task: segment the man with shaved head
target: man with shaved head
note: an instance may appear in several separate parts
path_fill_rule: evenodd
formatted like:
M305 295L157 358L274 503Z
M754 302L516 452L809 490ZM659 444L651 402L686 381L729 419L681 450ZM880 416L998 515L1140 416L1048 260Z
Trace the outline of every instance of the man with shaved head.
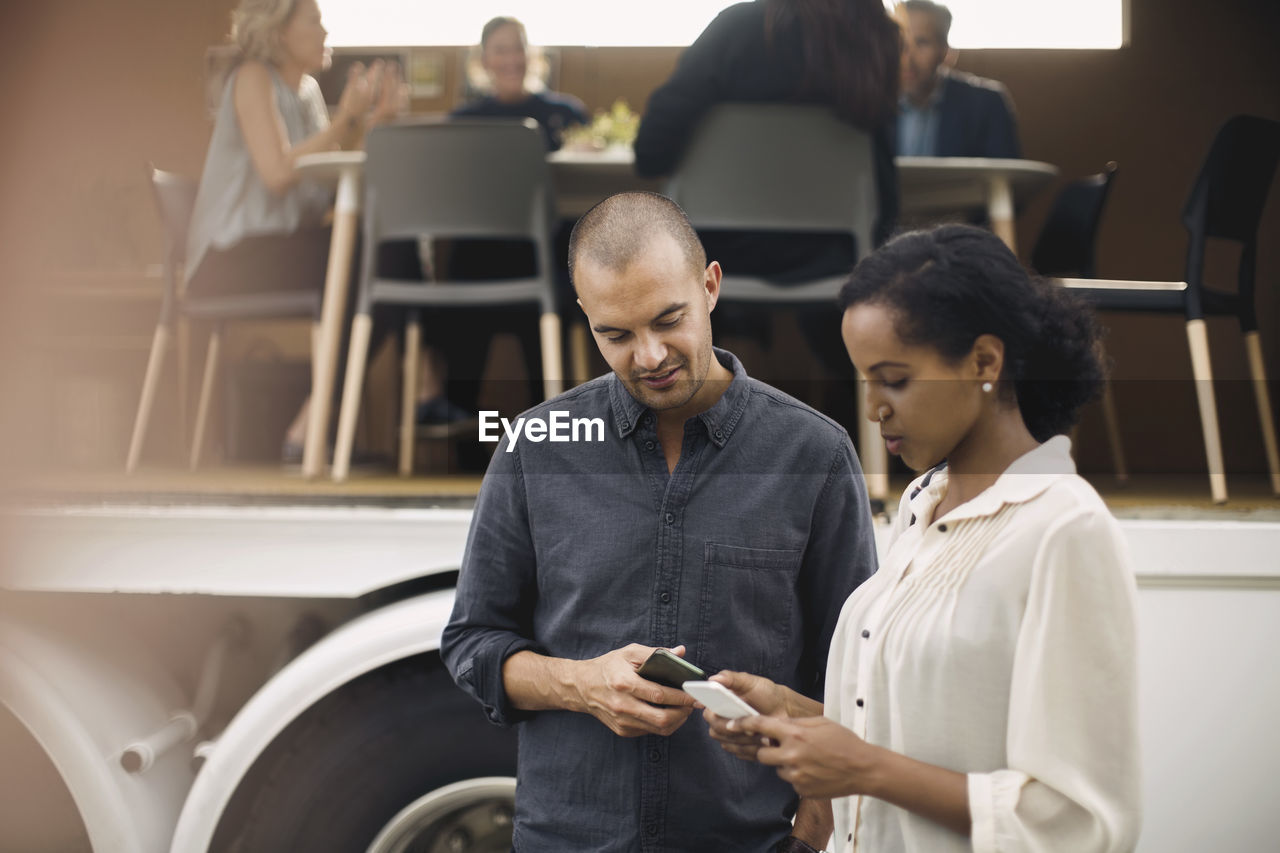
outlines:
M736 759L714 743L702 721L688 722L693 700L681 690L642 678L636 671L656 647L671 649L711 675L722 670L752 671L820 698L830 639L845 597L876 568L867 498L859 464L843 427L792 398L747 376L734 355L712 347L711 321L722 279L678 205L657 194L627 193L607 198L580 219L570 241L570 272L579 302L611 372L525 412L524 422L598 418L605 425L599 441L540 440L511 430L497 448L478 497L452 615L442 640L442 657L460 686L478 700L493 723L519 726L518 782L513 843L515 851L794 851L821 848L831 832L829 804L803 800L769 768Z

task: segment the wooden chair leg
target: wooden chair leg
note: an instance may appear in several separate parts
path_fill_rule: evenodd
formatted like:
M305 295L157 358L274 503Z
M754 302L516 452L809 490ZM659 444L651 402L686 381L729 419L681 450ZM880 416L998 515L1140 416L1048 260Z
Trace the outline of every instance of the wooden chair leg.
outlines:
M561 326L559 314L547 311L540 316L540 330L544 392L545 398L550 399L563 391L563 365L561 347Z
M171 340L171 331L168 325L162 323L156 327L150 352L126 462L126 473L132 473L138 465L148 426L163 366L164 358Z
M194 471L198 468L203 447L211 402L213 386L216 378L220 354L221 328L215 328L210 335L196 418L195 428L190 457L190 469Z
M1107 380L1104 384L1102 394L1102 404L1105 423L1114 466L1116 479L1121 483L1127 483L1129 478L1120 432L1116 407L1111 381Z
M1268 463L1272 493L1280 497L1280 454L1277 447L1277 441L1259 335L1256 329L1244 335L1261 428Z
M575 320L571 325L569 333L570 358L572 374L572 379L575 385L583 384L590 379L588 336L586 325L580 320Z
M407 318L402 378L402 390L399 459L399 475L406 477L412 475L416 435L415 405L421 344L421 319L417 310L411 312Z
M176 322L176 332L178 407L178 416L180 443L190 434L191 336L192 323L184 316L179 316Z
M343 482L348 476L353 445L360 407L363 381L368 355L372 324L371 316L367 314L357 314L353 321L344 387L340 407L338 430L332 466L332 479L336 482Z
M869 499L886 501L889 496L888 455L886 446L880 434L877 422L868 418L866 395L863 386L867 380L860 373L854 391L857 402L859 427L858 452L863 470Z
M1187 324L1187 334L1191 355L1193 375L1203 432L1213 503L1225 503L1227 499L1226 479L1213 385L1207 333L1204 320L1190 320Z

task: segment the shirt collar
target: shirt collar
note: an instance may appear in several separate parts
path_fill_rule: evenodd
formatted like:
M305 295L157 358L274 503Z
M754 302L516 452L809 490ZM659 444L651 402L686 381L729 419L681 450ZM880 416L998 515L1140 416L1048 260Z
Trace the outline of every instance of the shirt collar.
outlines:
M1070 455L1071 440L1063 434L1052 438L1017 459L1004 471L993 485L948 514L949 521L992 515L1006 505L1024 503L1038 496L1063 476L1074 475L1077 469ZM908 503L913 519L931 518L933 511L945 494L949 475L947 467L940 467L926 477L910 496Z
M923 105L917 106L903 93L899 98L899 108L901 113L928 113L936 109L942 100L943 92L947 82L947 75L945 69L939 68L938 79L932 91Z
M711 441L718 447L723 447L735 429L745 410L750 394L750 381L741 363L731 352L713 347L713 354L720 364L732 372L733 378L719 399L710 408L695 417L703 423ZM610 401L618 437L625 438L633 432L649 409L633 397L614 373L610 377Z

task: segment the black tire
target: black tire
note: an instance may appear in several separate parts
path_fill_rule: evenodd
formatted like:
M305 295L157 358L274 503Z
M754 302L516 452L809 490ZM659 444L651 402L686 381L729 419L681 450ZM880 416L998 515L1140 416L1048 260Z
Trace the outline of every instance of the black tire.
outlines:
M289 850L364 853L374 839L401 810L429 792L470 778L515 776L515 733L489 724L476 702L458 690L435 655L401 660L359 678L322 700L291 724L261 758L235 794L219 825L211 850L239 853L277 853ZM425 841L402 850L468 849Z

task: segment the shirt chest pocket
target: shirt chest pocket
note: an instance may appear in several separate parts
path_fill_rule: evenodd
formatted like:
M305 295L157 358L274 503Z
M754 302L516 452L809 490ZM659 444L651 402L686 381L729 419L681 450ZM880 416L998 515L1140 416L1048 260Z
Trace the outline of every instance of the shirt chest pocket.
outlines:
M703 572L699 603L697 661L710 675L723 669L739 670L774 677L782 661L795 657L789 646L797 635L799 618L796 585L802 554L799 550L748 548L707 542L705 546Z

